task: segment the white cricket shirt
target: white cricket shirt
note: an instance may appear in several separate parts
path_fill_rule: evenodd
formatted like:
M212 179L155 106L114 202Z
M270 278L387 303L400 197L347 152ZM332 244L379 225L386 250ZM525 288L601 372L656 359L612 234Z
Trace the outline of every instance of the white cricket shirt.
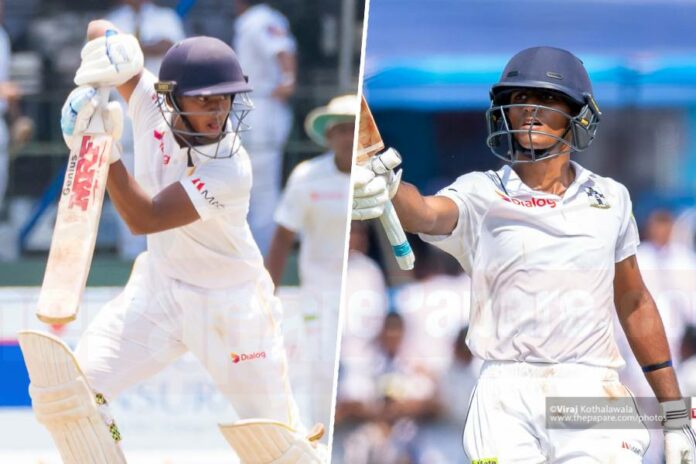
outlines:
M425 240L453 255L472 278L470 324L467 341L473 353L484 360L565 363L577 363L617 368L624 364L615 342L612 325L614 264L636 253L639 240L637 228L631 212L631 202L626 187L611 179L599 176L571 161L577 176L562 197L532 190L522 182L513 169L507 165L498 171L475 172L464 175L437 194L453 199L459 209L458 225L449 236L420 236Z
M301 285L305 286L340 289L348 218L348 202L350 190L350 174L339 171L335 164L333 153L327 153L301 163L292 171L275 214L275 222L300 235L301 245L298 265Z
M281 52L296 53L296 42L290 31L287 19L279 12L264 4L259 4L249 8L235 20L234 49L238 56L243 70L249 77L249 81L254 89L253 98L259 98L270 97L271 93L283 81L282 73L276 56Z
M157 96L154 89L155 77L146 70L130 98L128 112L133 121L135 156L135 178L143 189L153 197L172 183L181 182L201 219L181 227L148 235L148 249L158 271L172 278L205 288L225 288L256 279L265 270L261 255L246 221L252 180L251 166L247 153L241 146L233 157L212 159L189 150L194 168L187 168L188 147L180 147L159 110L156 102ZM229 135L221 141L219 150L224 153L232 149L233 135ZM200 148L207 151L214 151L216 144Z

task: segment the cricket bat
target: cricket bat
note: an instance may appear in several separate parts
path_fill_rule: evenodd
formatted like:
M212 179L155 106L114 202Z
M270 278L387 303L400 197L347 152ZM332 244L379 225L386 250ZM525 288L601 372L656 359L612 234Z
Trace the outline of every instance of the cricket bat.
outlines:
M387 202L383 214L379 219L386 233L399 267L404 270L410 270L414 268L415 257L393 206L391 202ZM383 151L385 147L371 112L363 94L361 101L358 142L356 162L360 165L367 164L372 157Z
M80 135L74 136L58 207L57 216L46 268L37 306L37 317L43 322L53 324L65 324L75 319L82 297L91 265L102 207L108 172L112 139L105 131L100 111L97 109L86 130ZM108 88L100 88L97 93L100 109L108 102Z

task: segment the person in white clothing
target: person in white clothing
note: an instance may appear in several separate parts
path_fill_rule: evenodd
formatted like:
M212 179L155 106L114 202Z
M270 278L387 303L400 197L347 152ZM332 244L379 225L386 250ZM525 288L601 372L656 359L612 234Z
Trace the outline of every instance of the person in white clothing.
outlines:
M160 66L165 54L174 43L184 39L185 35L183 23L181 19L173 9L159 6L148 0L122 0L120 5L110 12L105 19L109 21L123 33L133 34L140 42L144 57L144 67L155 75L159 73ZM129 260L133 259L146 248L145 237L132 235L123 220L118 220L117 246L120 258ZM133 173L134 167L134 152L132 132L132 124L130 118L126 117L121 143L123 148L121 159L129 172ZM127 114L127 103L118 96L117 92L113 92L125 111Z
M690 462L696 457L696 439L689 423L688 407L679 390L663 325L653 299L643 283L635 255L639 241L628 190L615 180L597 175L570 160L571 153L585 150L595 137L601 114L594 100L590 80L582 62L568 51L551 47L535 47L518 52L507 64L498 83L491 87L487 144L496 156L508 162L500 170L465 174L434 196L422 196L414 186L399 181L393 170L383 174L372 165L354 168L354 219L377 218L390 197L404 228L454 256L473 280L467 343L474 355L485 360L472 402L463 437L465 450L472 462L531 463L641 462L649 441L645 428L612 429L606 425L613 419L597 420L594 427L565 428L579 425L557 409L546 411L546 401L554 397L585 397L600 406L610 398L631 398L616 373L624 364L613 337L612 313L616 311L625 333L662 409L667 464ZM636 412L631 419L639 426Z
M237 16L234 26L234 48L237 52L241 63L255 89L253 99L256 110L250 114L247 122L254 130L243 135L243 142L249 152L254 174L249 221L254 236L264 256L266 256L275 226L273 218L274 206L278 203L281 187L282 152L292 125L292 110L287 100L295 93L297 68L296 43L291 33L287 19L278 11L258 0L234 0Z
M265 263L275 283L279 285L287 257L298 235L300 239L299 273L306 333L300 356L308 367L313 386L312 399L314 420L322 422L331 419L331 408L339 307L348 220L348 207L353 140L358 102L356 95L345 95L334 98L325 106L317 108L308 114L305 123L306 133L320 146L327 147L331 151L301 163L292 171L275 214L277 225Z
M287 367L281 327L282 310L246 220L252 179L249 159L238 138L252 105L247 95L252 90L233 51L226 43L211 37L193 37L176 43L165 55L158 78L142 67L143 58L138 41L132 35L120 34L110 22L101 20L91 22L75 82L81 86L71 93L63 109L62 127L67 141L78 134L96 111L101 111L107 130L117 142L123 125L119 105L113 101L103 109L94 101L95 87L115 87L127 102L135 137L135 176L131 176L120 162L117 149L112 150L107 189L114 206L133 232L147 235L148 250L138 257L125 290L102 310L82 336L75 354L91 388L109 400L130 386L164 368L188 350L196 355L241 419L282 423L281 432L295 437L278 443L267 442L277 435L260 434L252 444L247 438L243 447L226 435L244 463L274 463L266 449L272 448L282 455L304 456L302 462L320 463L319 450L307 442L287 377ZM245 437L256 434L252 428Z

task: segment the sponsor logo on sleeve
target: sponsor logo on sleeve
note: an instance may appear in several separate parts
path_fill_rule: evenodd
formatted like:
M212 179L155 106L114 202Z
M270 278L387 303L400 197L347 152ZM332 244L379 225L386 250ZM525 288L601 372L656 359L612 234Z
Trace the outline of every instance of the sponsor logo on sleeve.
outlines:
M558 201L554 199L544 198L539 198L533 197L529 199L522 200L508 196L496 189L496 194L503 200L509 203L528 208L542 208L547 207L552 209L556 208Z
M164 136L165 133L162 131L154 130L153 133L154 138L160 142L158 144L160 152L162 156L163 164L168 165L171 159L170 155L165 153Z
M243 353L239 354L232 352L230 355L232 362L235 364L242 362L252 361L260 359L266 359L266 351L259 351L261 352Z
M472 464L498 464L499 462L497 457L493 457L495 458L485 458L472 460Z
M206 188L206 184L199 178L195 178L191 180L195 187L200 193L204 200L213 207L219 209L223 209L224 205L215 198L210 191Z

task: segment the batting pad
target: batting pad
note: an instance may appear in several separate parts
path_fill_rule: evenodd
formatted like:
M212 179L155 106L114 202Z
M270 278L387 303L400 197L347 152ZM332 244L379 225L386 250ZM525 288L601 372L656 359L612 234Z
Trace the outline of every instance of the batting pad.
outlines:
M322 435L316 434L307 439L287 425L279 422L261 419L250 419L236 422L229 425L220 425L221 432L240 458L242 464L324 464L328 462L325 447L319 444L312 444Z
M22 331L17 335L29 374L31 382L29 389L33 408L38 420L49 430L65 464L125 464L126 460L117 442L120 438L114 423L107 425L97 405L106 403L102 396L93 393L73 354L65 343L50 334L36 331Z

